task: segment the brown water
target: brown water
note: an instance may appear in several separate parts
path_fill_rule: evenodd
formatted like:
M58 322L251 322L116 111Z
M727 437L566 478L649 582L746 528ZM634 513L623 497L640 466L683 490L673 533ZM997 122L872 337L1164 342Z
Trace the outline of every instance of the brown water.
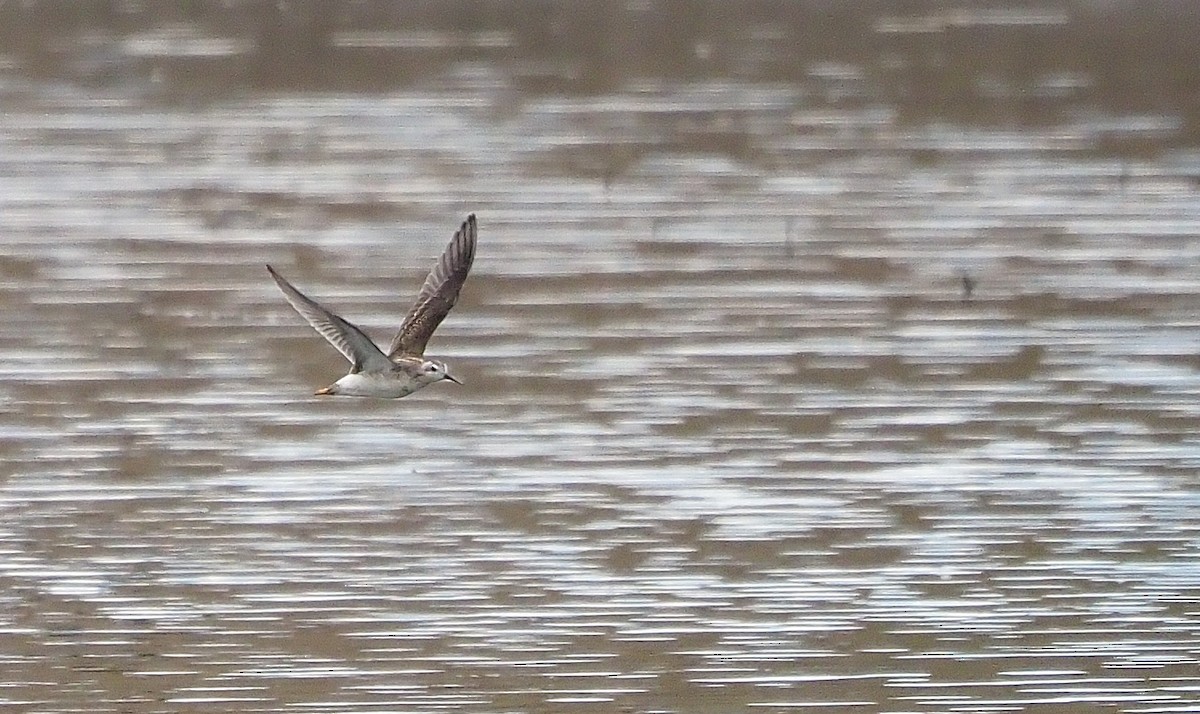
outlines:
M9 5L0 83L0 414L0 709L25 712L460 711L1183 712L1200 702L1200 201L1190 112L1166 86L1156 110L1111 100L1106 68L1049 67L1029 78L1003 69L1047 40L1091 32L1083 6L1003 14L856 17L880 43L878 54L846 59L820 43L791 59L792 40L821 16L700 17L651 2L620 7L603 36L591 31L611 2L519 22L501 12L389 18L321 15L330 5L296 3L279 40L268 18L162 17L135 6L56 21ZM342 359L290 310L261 267L267 262L385 342L458 220L477 211L481 240L474 275L430 347L466 384L436 385L402 401L321 400L307 395L344 373ZM972 69L972 103L953 93L956 33L994 33L999 74ZM943 79L921 91L902 82L930 46ZM288 50L300 32L332 56ZM651 50L624 26L671 42Z

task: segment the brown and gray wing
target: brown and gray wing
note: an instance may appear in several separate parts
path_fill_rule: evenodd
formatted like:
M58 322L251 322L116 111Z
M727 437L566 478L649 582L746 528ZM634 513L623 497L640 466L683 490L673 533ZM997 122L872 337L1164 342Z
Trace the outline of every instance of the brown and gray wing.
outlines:
M356 326L325 308L299 291L269 265L267 269L291 306L321 335L352 363L352 372L358 372L365 368L381 368L390 367L390 361L366 335Z
M473 263L477 239L477 226L475 214L470 214L456 233L426 279L414 304L391 343L387 356L392 357L402 354L421 356L431 336L455 304Z

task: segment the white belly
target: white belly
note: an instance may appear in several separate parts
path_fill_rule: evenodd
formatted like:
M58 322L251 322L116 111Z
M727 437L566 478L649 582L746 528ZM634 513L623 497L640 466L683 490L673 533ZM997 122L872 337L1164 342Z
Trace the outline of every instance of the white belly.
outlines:
M381 398L398 398L406 396L426 385L425 384L402 373L381 374L377 373L360 373L346 375L337 381L337 394L342 395Z

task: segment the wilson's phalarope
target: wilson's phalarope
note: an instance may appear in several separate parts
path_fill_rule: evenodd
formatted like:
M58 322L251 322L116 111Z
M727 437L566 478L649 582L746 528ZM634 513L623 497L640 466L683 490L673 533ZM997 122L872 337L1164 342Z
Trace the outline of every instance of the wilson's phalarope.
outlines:
M462 384L449 374L444 362L424 358L424 351L428 341L455 303L473 263L477 239L476 215L470 214L462 224L428 275L415 301L385 355L362 330L304 295L267 264L267 269L293 308L319 333L352 363L351 371L331 385L316 391L316 395L341 395L386 398L404 397L430 384L445 379Z

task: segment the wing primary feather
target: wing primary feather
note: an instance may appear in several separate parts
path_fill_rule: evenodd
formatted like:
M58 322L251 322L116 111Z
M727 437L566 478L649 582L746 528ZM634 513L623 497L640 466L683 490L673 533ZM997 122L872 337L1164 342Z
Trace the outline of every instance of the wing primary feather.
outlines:
M390 361L360 328L342 318L305 295L286 280L268 264L267 270L278 286L293 309L302 317L352 364L351 372L355 373L367 368L381 368L392 365Z
M459 294L473 264L477 241L477 223L475 214L470 214L464 221L432 268L420 290L414 303L390 345L387 355L392 358L401 355L422 356L429 339L457 301Z

